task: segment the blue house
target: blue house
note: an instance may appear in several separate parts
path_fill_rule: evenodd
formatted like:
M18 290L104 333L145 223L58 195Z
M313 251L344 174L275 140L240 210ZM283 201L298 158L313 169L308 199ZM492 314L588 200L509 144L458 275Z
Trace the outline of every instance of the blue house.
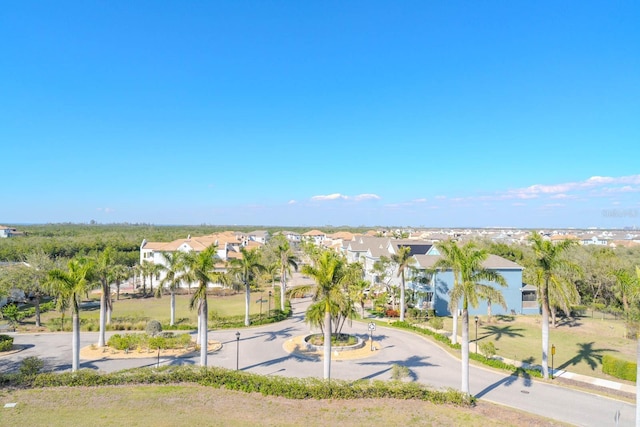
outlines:
M438 316L452 315L449 309L450 292L453 287L454 279L452 271L433 270L435 264L441 257L434 245L425 255L415 255L416 262L413 266L419 272L408 286L422 293L423 297L417 307L428 309L434 309ZM507 284L506 288L495 283L494 286L502 292L507 306L506 311L501 305L492 304L491 310L492 314L536 314L540 312L535 292L535 287L523 284L522 279L523 267L516 263L495 255L490 255L482 265L486 268L502 274ZM469 307L469 315L480 315L487 314L487 301L480 300L477 308ZM457 306L461 309L461 301Z

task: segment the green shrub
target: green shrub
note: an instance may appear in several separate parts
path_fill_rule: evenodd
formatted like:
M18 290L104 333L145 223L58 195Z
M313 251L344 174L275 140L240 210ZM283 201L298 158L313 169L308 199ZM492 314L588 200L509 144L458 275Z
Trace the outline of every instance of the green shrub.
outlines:
M161 332L162 332L162 326L160 322L156 320L152 320L147 323L145 330L147 335L154 337Z
M489 359L496 355L496 349L494 343L491 341L487 342L484 342L479 345L480 352L487 358Z
M444 322L442 318L438 317L431 317L428 322L428 324L432 327L437 330L441 330L444 326Z
M13 347L13 343L14 339L12 336L6 335L0 335L0 352L7 351L11 350Z
M396 364L394 364L393 366L392 364L391 377L394 380L401 380L410 376L410 371L408 367Z
M39 358L34 356L24 358L20 366L19 371L20 375L25 376L30 376L37 375L41 371L44 366L44 362Z
M633 362L629 362L624 360L619 359L611 355L604 355L602 359L602 369L603 373L622 379L635 382L637 379L637 364Z

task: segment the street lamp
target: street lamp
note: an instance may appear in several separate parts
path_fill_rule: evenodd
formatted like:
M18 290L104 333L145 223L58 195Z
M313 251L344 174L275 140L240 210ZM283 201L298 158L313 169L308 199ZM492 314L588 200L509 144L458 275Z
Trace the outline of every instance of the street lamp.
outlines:
M553 381L554 377L554 357L556 350L555 346L556 345L552 344L551 349L551 378Z
M271 302L272 292L273 291L269 290L268 295L268 305L269 313L267 317L270 317L271 313Z
M240 332L236 332L236 343L237 343L236 347L237 351L236 358L236 370L240 369L239 368L239 348Z
M478 326L479 318L477 315L474 317L475 323L475 349L476 355L478 352Z

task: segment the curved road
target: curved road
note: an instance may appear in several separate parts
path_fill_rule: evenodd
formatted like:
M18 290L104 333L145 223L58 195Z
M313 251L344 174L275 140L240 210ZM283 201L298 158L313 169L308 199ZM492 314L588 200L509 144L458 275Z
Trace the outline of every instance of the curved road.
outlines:
M538 381L470 366L470 391L479 398L576 425L587 426L614 426L616 413L620 412L619 426L634 426L635 405ZM235 369L238 355L240 369L264 375L279 375L293 377L322 377L323 361L297 357L286 352L282 347L286 340L312 332L304 321L304 311L310 300L293 300L294 317L281 323L240 330L239 348L236 348L236 330L210 331L209 339L222 342L222 349L209 355L209 365ZM460 389L460 361L429 340L411 333L390 328L378 327L374 334L374 340L380 349L367 358L356 360L332 361L331 378L348 380L365 379L390 380L392 364L407 366L413 380L438 388L445 387ZM37 356L45 360L47 369L60 371L70 369L71 351L71 335L67 333L48 333L44 334L15 334L15 344L23 346L23 350L0 358L0 373L17 369L21 360L28 356ZM81 367L109 372L127 368L156 365L156 358L141 359L81 361ZM355 322L351 325L345 325L344 331L368 338L367 323ZM168 359L161 358L161 364L198 364L199 357ZM97 342L97 333L81 333L82 347Z

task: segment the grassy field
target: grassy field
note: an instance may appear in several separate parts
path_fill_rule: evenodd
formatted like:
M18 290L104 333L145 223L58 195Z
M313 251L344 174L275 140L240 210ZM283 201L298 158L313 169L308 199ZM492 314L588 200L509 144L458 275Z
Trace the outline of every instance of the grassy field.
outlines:
M382 426L395 425L418 426L430 425L447 426L559 426L563 424L514 410L481 402L474 408L461 408L414 400L368 399L344 400L293 400L191 385L165 385L161 386L133 386L86 388L54 388L23 390L0 390L0 422L4 425L45 426L77 426L81 425L104 426L120 425L135 426L190 426L194 425L217 426L323 426L330 425L353 426ZM7 403L17 403L14 408L2 408Z
M120 318L150 320L154 319L166 324L170 322L170 298L168 294L160 298L148 297L143 299L138 295L123 294L118 302L114 298L112 319L116 320ZM209 315L215 314L222 317L239 316L245 314L245 293L240 293L223 296L208 295L208 305ZM189 309L190 295L176 295L176 320L180 323L195 325L197 320L197 311ZM251 294L250 314L258 315L261 311L259 300L262 299L262 314L266 315L269 306L268 289L263 292L256 292ZM99 319L99 309L97 305L90 308L81 310L81 319ZM41 321L45 327L48 321L55 318L60 319L60 313L52 311L42 314ZM32 327L35 323L34 318L27 318L19 325L19 329ZM271 309L276 308L276 300L272 295L271 302ZM99 296L92 295L95 301L99 303Z
M601 372L602 355L608 354L630 361L636 361L636 341L624 338L625 326L624 321L595 315L595 317L582 317L559 322L556 328L550 327L550 346L555 344L556 352L553 362L556 369L564 369L568 371L596 377L613 379ZM487 316L479 316L478 335L478 343L493 341L498 355L506 358L536 364L541 362L541 316L514 316L494 317L493 322L487 322ZM473 316L470 320L469 337L471 341L470 350L474 352L475 326ZM452 318L445 318L445 330L452 331ZM461 320L459 320L458 335L461 335Z

